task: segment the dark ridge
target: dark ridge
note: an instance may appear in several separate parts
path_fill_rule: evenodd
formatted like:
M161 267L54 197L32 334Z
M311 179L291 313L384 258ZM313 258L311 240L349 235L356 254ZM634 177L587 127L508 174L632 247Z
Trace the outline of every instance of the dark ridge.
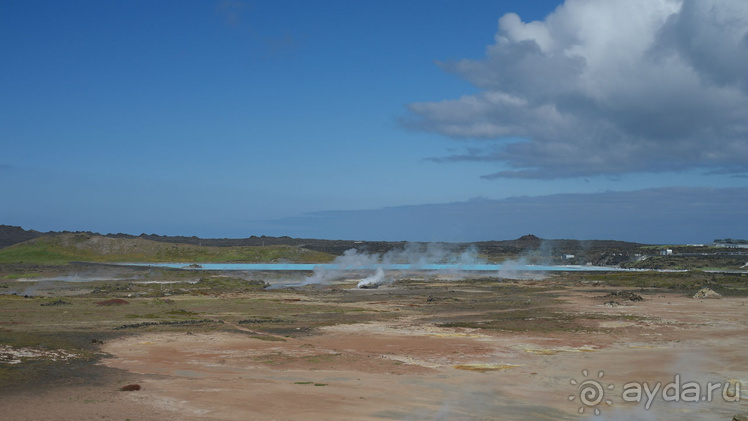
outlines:
M219 247L250 246L288 245L336 255L341 255L347 250L354 248L371 253L385 253L391 249L402 248L407 242L364 241L309 239L288 237L252 236L248 238L236 239L221 238L217 239L205 239L194 236L190 237L178 236L162 236L154 234L140 234L139 238L160 242L186 244ZM111 237L136 238L125 234L107 234Z
M47 234L32 230L27 231L20 227L16 226L0 225L0 248L2 248L18 243L30 240Z
M643 244L611 240L570 240L566 239L548 240L529 234L514 240L497 240L468 243L444 243L445 246L459 253L470 247L476 248L479 253L489 258L521 253L535 252L545 255L575 254L587 261L597 262L603 254L608 255L608 261L611 254L620 255L622 261L635 253L641 253ZM408 242L334 240L262 236L254 236L239 239L223 238L200 238L196 236L168 236L144 233L137 236L123 233L111 234L102 235L113 238L125 238L130 239L139 238L166 243L184 244L217 247L288 245L341 256L348 249L356 249L362 252L377 254L384 254L391 250L404 248ZM43 233L14 226L0 225L0 245L4 247L46 235L54 235L72 233L68 231ZM92 235L101 235L87 231L81 233Z

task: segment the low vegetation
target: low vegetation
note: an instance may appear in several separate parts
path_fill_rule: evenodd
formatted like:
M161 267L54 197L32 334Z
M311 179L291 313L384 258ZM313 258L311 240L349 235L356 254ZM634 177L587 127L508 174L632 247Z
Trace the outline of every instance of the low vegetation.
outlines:
M658 273L652 272L568 273L555 274L541 281L502 281L489 277L451 281L419 279L401 279L389 287L376 290L352 291L353 284L342 286L309 286L301 288L265 288L265 279L260 273L248 280L226 275L204 275L196 281L182 282L183 271L155 272L170 283L144 283L131 279L114 281L62 282L37 285L39 294L25 296L7 293L16 284L32 284L9 279L0 281L6 292L0 296L0 390L46 382L51 378L68 379L82 372L101 369L92 363L105 356L98 351L99 345L115 337L157 331L197 332L222 331L244 334L249 338L266 341L279 341L319 334L325 326L414 319L427 326L474 329L488 333L501 331L546 333L565 332L605 332L600 329L601 322L629 317L591 313L571 314L559 309L569 286L600 289L600 305L604 303L611 287L632 289L646 300L653 294L674 294L690 296L701 287L707 286L725 296L735 295L748 296L748 276L739 274L712 274L701 272ZM269 364L290 365L302 357L323 367L336 365L336 355L315 355L307 357L269 355L264 358ZM3 363L3 355L13 359L13 352L19 355L30 355L17 364ZM139 270L132 267L132 278L141 277Z
M185 244L171 244L138 238L126 239L79 233L71 233L41 237L0 249L0 263L53 264L63 264L74 261L99 262L177 262L220 263L239 262L250 263L271 262L306 263L329 262L335 257L329 254L288 245L250 246L240 247L213 247Z
M708 270L736 270L745 269L745 266L748 262L748 255L724 255L712 254L705 254L701 255L680 255L658 256L650 257L645 260L621 264L622 268L645 269L672 270L691 270L695 269Z

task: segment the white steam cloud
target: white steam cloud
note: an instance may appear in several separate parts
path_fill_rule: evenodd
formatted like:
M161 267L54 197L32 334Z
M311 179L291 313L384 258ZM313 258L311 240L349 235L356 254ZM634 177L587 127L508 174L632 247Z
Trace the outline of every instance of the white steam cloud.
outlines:
M541 280L546 278L547 274L544 272L527 270L528 262L526 257L521 257L518 259L505 261L501 264L501 268L498 273L499 279L526 280Z
M305 279L303 284L327 283L354 271L375 271L372 275L364 279L359 283L359 287L365 286L372 287L378 286L388 282L384 270L393 265L409 265L410 270L420 270L426 268L431 264L448 264L455 265L455 270L459 271L461 266L472 265L482 263L475 248L471 247L461 250L456 250L454 246L441 243L409 243L402 249L396 249L383 254L361 252L355 249L350 249L333 261L331 266L319 266L315 268L313 274Z
M385 283L387 279L386 280L385 274L382 268L378 267L373 275L370 276L361 280L357 285L358 288L375 288Z

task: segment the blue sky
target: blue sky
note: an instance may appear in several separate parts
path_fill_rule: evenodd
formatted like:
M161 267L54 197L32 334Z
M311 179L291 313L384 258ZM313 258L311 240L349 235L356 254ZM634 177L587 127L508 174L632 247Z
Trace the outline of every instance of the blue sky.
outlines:
M646 242L705 242L724 237L748 237L744 203L748 203L748 70L748 26L748 7L742 2L647 1L322 1L9 1L0 2L0 196L0 223L38 230L81 230L217 237L280 235L354 239L462 241L515 238L528 232L546 238L612 238ZM605 206L612 197L625 199L625 206ZM709 206L685 206L709 196Z

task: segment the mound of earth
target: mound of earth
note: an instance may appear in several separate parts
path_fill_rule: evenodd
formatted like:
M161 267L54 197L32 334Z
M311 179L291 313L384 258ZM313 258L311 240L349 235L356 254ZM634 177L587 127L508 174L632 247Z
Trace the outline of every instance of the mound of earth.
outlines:
M112 300L108 300L95 303L100 306L108 306L129 304L129 302L125 300L121 299L110 299Z
M716 299L721 298L721 295L713 290L705 287L705 288L700 289L692 298L697 299Z
M643 301L643 298L639 295L635 293L628 291L617 291L609 293L602 298L615 298L626 301L633 301L631 302Z
M61 300L63 299L58 299L58 300L50 302L40 304L40 306L53 306L68 305L72 305L72 303L67 301Z

